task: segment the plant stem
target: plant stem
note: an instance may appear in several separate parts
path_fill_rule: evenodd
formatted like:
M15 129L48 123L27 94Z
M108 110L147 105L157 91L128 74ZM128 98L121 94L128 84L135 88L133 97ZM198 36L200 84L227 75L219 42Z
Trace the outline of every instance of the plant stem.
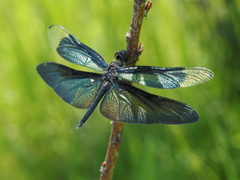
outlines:
M124 127L124 123L119 122L115 121L112 121L112 129L109 142L108 148L105 160L102 164L101 167L100 171L101 173L100 180L111 180L113 175L113 173L118 156L120 148L120 144L122 139L122 135Z
M126 40L127 44L126 53L128 57L127 61L125 62L126 66L134 66L139 56L143 50L143 46L141 43L139 46L139 39L142 23L144 17L146 17L146 14L149 9L145 7L145 0L134 0L134 4L133 8L132 19L131 23L130 28L126 35ZM118 156L120 148L120 144L122 139L122 135L124 127L124 123L115 121L112 121L112 129L111 133L107 152L105 160L102 164L101 167L100 171L101 173L100 180L111 180L112 178L115 166ZM146 5L147 7L147 2Z
M142 22L145 15L144 16L145 8L145 0L134 0L134 5L133 10L132 19L130 27L130 30L127 32L126 37L127 46L126 50L129 58L127 64L129 63L132 66L134 66L140 55L143 50L143 46L141 43L139 46L139 38L141 30Z

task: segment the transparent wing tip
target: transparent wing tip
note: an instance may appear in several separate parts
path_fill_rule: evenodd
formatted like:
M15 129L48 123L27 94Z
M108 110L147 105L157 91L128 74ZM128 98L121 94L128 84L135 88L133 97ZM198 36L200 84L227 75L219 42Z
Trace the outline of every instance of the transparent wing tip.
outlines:
M50 29L55 25L51 25L47 28Z
M186 68L182 71L187 75L184 77L184 81L180 83L180 87L188 87L193 86L204 83L210 80L214 77L214 73L210 70L206 68L198 67L188 67L190 68Z

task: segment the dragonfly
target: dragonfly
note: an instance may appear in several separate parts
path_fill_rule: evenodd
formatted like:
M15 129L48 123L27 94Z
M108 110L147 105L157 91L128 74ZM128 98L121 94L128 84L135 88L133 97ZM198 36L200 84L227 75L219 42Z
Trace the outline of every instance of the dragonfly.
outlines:
M87 109L86 113L78 123L77 128L81 127L88 119L100 101L100 111L102 115L111 120L127 123L140 124L152 124L156 123L167 124L180 124L193 123L199 120L199 115L192 107L184 103L164 97L148 93L132 85L130 85L128 81L155 88L168 89L193 86L203 83L212 79L214 75L212 71L206 68L200 67L172 67L168 68L149 66L144 66L124 67L125 63L121 58L109 64L95 51L81 42L67 30L63 27L58 25L53 25L48 28L48 36L51 44L61 57L72 63L102 72L101 74L92 72L81 71L73 69L64 65L53 62L45 62L38 65L36 69L41 77L64 101L73 106L80 109Z

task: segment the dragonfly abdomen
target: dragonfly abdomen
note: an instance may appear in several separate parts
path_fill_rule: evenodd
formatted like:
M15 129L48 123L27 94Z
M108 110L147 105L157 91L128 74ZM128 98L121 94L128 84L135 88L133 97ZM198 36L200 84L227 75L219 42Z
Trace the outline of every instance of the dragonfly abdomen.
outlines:
M100 82L103 84L100 87L99 91L97 95L85 114L78 124L76 128L77 129L83 125L87 120L94 110L98 104L109 88L111 84L109 81L104 81Z

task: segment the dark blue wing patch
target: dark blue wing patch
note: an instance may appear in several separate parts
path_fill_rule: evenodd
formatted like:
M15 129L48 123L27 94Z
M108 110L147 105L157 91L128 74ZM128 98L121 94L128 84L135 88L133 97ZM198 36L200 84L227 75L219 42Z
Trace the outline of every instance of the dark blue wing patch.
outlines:
M95 98L97 94L100 87L100 82L102 78L102 74L92 73L82 71L78 71L70 68L63 65L51 62L47 62L38 65L37 68L38 73L39 73L42 78L49 86L53 88L56 93L66 102L74 106L75 107L82 109L86 109L87 108L91 105Z
M67 30L61 26L55 25L48 27L48 36L51 43L51 44L55 50L56 49L60 56L67 60L67 61L86 67L96 70L103 71L107 68L108 65L100 55L96 52L84 44L82 43L76 38Z

